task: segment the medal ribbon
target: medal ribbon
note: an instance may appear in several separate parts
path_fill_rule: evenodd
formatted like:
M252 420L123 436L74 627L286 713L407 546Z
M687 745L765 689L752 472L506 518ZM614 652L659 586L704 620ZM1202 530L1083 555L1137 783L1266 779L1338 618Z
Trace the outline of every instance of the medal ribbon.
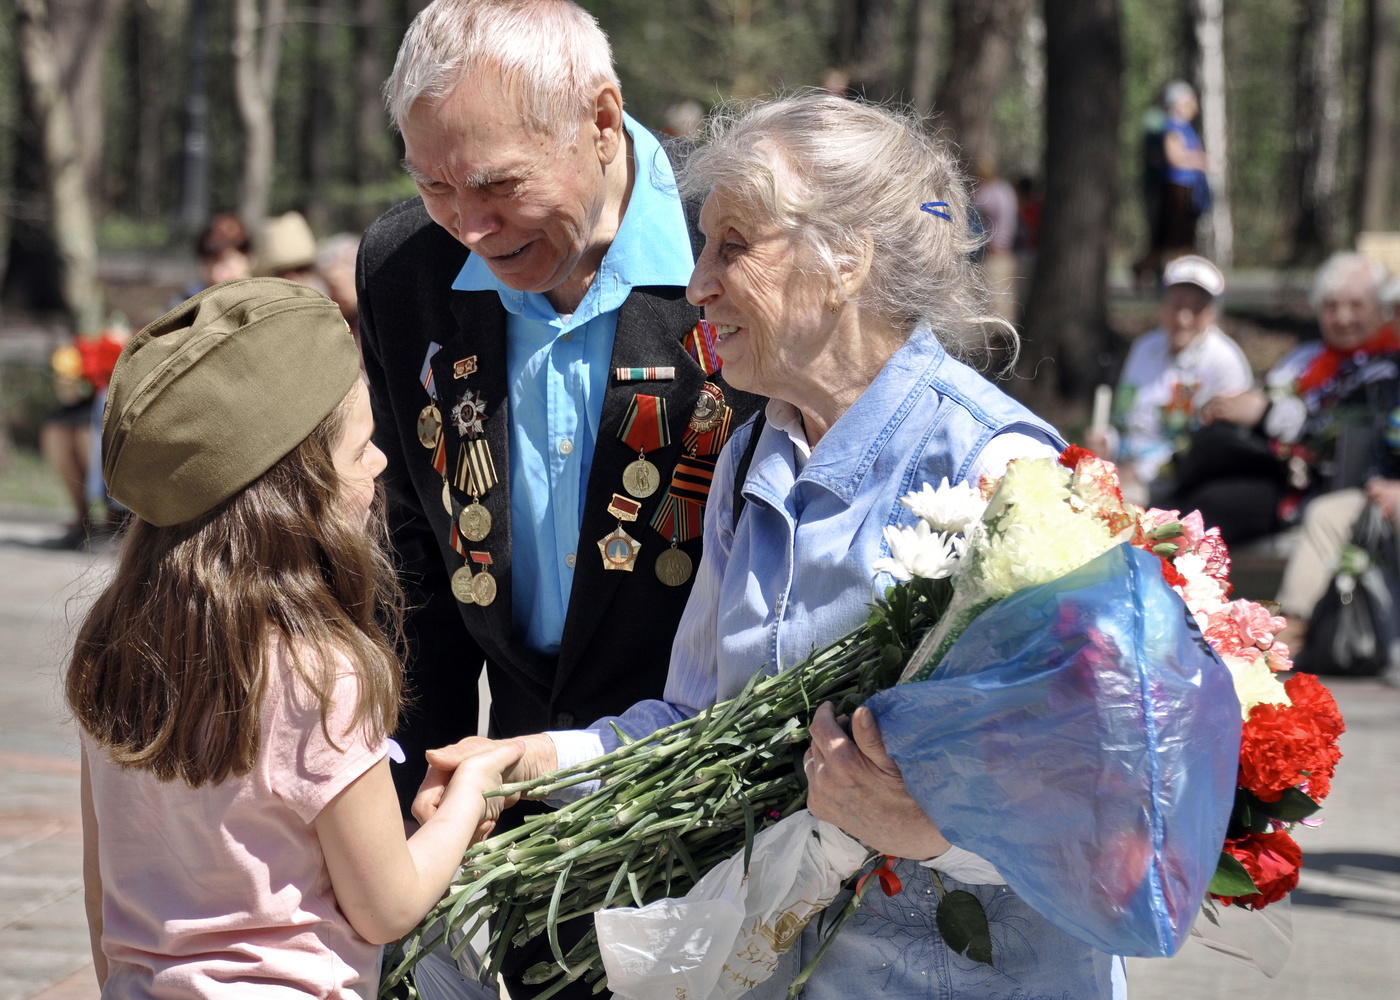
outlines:
M479 551L470 551L470 559L484 568L492 565L493 560L489 552Z
M486 493L498 480L488 441L484 438L475 438L460 444L457 459L457 467L454 482L459 491L478 498Z
M711 324L702 318L686 336L684 343L687 350L700 366L708 377L721 369L722 362L717 353L715 332Z
M693 426L688 427L683 436L683 444L686 451L692 455L716 456L730 437L733 411L727 404L723 404L717 423L705 432L696 431Z
M615 378L619 381L635 381L656 380L660 381L671 380L675 378L675 368L671 366L656 366L652 367L615 367Z
M463 536L459 533L458 522L462 509L462 505L458 503L454 496L451 500L452 507L450 516L451 524L449 539L449 544L452 549L465 559L468 554Z
M432 466L439 475L446 478L446 473L447 461L445 451L445 440L440 429L436 437L436 442L432 458Z
M431 399L436 401L437 397L434 374L431 366L431 362L434 356L440 349L440 345L435 342L430 342L427 353L420 374L420 380Z
M674 542L683 542L700 536L703 528L703 514L712 482L715 461L691 456L682 456L677 463L672 482L649 524L662 536Z
M617 436L634 451L640 454L667 446L671 443L666 400L661 397L637 393L630 402Z

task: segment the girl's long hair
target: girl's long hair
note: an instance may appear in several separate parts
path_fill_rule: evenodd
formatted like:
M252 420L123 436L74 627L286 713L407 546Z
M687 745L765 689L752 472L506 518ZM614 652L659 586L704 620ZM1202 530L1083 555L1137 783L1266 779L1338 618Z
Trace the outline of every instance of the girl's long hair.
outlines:
M66 676L66 697L80 724L117 764L151 771L161 780L181 779L193 788L249 772L258 757L271 640L279 635L296 673L320 704L323 731L334 742L325 722L336 680L339 651L355 666L360 689L352 723L377 740L395 729L402 696L402 596L388 551L381 488L366 528L339 500L340 484L331 455L345 424L348 408L344 402L302 443L265 474L205 516L164 528L133 517L114 578L84 618Z

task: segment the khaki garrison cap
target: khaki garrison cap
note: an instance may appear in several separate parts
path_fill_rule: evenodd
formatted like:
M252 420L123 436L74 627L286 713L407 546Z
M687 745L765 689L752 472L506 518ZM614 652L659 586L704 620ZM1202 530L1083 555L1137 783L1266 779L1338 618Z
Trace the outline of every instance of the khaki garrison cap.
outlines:
M307 437L346 397L360 374L357 347L334 301L301 284L274 278L253 278L217 284L188 300L140 331L123 350L110 382L102 430L103 472L111 495L157 527L178 524L207 513L265 473Z

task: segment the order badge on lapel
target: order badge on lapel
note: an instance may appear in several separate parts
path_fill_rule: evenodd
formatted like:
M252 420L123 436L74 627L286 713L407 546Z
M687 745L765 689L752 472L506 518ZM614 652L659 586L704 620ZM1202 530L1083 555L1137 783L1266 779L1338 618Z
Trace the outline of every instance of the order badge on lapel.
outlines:
M618 570L630 572L634 570L637 557L642 545L619 526L597 543L603 558L604 568L608 570Z

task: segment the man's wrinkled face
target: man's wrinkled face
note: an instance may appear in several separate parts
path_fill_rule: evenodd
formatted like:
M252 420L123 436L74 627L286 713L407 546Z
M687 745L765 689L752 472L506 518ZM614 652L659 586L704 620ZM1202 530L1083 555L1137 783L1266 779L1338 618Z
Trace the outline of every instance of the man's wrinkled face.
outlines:
M572 273L594 241L605 200L604 169L613 157L602 150L592 117L582 117L566 144L528 127L514 97L505 93L497 82L472 77L439 101L419 100L404 121L405 166L419 189L430 217L485 262L498 279L515 290L544 293L559 286Z

